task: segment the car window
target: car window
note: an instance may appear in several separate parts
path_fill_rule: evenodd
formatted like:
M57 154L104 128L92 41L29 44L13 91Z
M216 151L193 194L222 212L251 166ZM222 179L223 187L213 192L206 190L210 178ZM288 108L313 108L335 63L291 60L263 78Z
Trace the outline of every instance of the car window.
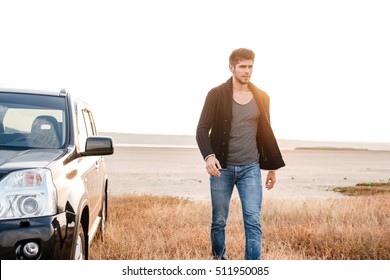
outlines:
M63 116L61 111L57 110L47 110L26 108L20 109L22 108L12 108L7 111L7 113L4 117L3 122L4 132L8 133L13 132L27 133L31 133L33 123L36 118L40 116L50 116L54 117L57 122L62 123L63 121Z
M87 133L88 136L94 136L95 134L95 129L93 120L91 112L87 110L83 110L83 114L85 122Z
M66 113L65 98L53 96L36 95L15 93L0 93L0 145L3 146L19 148L45 148L56 149L64 146L66 139Z
M97 135L96 130L92 114L89 110L83 107L79 103L77 107L77 118L78 134L78 138L81 151L84 151L87 137Z

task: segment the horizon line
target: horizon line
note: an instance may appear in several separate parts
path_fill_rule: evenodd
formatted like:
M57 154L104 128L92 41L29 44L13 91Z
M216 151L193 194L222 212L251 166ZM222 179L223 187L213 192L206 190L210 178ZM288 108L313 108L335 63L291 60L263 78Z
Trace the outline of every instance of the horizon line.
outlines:
M363 140L365 141L359 140L317 140L309 139L287 138L277 138L278 141L290 141L311 142L322 142L343 143L356 143L356 144L360 143L365 144L363 143L372 144L382 144L386 145L386 144L390 145L390 141L375 141ZM186 137L194 137L195 140L195 134L170 134L148 133L142 133L128 132L124 132L110 131L112 132L106 131L99 131L99 135L110 134L135 135L138 136L159 136Z

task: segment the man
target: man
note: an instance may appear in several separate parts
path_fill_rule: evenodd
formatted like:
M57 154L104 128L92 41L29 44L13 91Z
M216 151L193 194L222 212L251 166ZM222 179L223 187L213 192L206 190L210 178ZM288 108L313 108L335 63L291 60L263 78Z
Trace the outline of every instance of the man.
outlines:
M233 51L229 58L229 68L233 76L222 84L212 89L207 95L197 128L196 137L200 151L206 163L206 168L210 178L212 209L211 238L213 259L226 259L225 252L225 230L233 188L235 184L241 200L246 240L245 253L245 259L260 259L262 247L262 232L260 222L260 213L262 201L262 182L260 169L269 170L265 184L266 189L272 189L276 180L275 170L285 165L270 124L269 107L269 97L265 92L259 89L250 82L252 73L255 55L251 50L241 48Z

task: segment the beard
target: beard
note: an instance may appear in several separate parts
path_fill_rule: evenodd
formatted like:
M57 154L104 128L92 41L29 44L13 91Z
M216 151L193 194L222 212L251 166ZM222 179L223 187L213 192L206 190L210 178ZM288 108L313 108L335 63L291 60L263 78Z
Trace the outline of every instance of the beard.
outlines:
M236 75L234 76L237 81L238 82L243 85L245 85L249 84L250 80L250 77L247 77L243 78Z

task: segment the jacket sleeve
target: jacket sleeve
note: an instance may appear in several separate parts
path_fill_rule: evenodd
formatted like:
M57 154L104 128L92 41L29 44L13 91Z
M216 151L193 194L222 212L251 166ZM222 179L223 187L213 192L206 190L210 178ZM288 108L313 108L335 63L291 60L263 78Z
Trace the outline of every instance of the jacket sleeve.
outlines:
M201 153L204 159L209 155L214 153L213 149L212 149L209 135L212 128L214 124L216 107L215 104L216 103L215 99L215 95L211 90L207 96L201 113L197 127L196 134L196 140Z
M257 138L257 142L259 154L259 161L261 169L266 170L275 170L285 166L277 141L272 129L270 122L270 99L268 95L264 91L260 90L259 92L261 97L260 99L262 104L265 117L260 117L258 133Z

